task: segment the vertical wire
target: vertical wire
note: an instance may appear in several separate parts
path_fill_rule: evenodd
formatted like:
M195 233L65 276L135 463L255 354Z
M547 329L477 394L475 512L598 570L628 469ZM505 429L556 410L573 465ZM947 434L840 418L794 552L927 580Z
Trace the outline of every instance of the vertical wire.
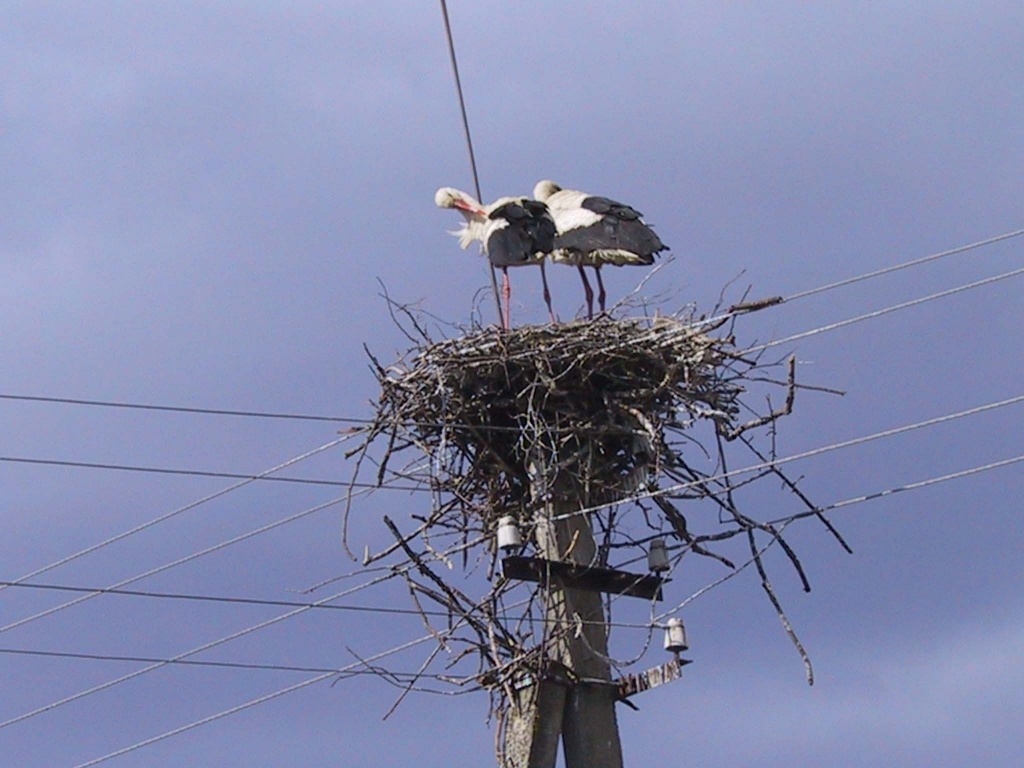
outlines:
M477 200L483 205L483 201L466 108L456 56L446 0L440 0L448 47L459 103L469 156ZM496 271L494 265L488 260L492 285L500 325L503 321L502 305L496 278Z

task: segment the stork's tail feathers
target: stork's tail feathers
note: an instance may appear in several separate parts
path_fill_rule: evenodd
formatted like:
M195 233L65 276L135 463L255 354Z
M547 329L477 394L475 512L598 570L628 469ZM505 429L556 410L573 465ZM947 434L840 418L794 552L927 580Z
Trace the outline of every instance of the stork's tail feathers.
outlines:
M638 254L630 251L617 249L598 250L587 253L565 249L558 249L551 254L551 259L556 263L567 264L577 266L600 266L604 265L625 266L648 266L654 264L654 256Z
M449 230L448 233L458 238L460 247L463 249L467 249L474 239L467 226L465 224L457 230Z
M475 241L480 242L482 247L484 234L484 224L475 218L471 218L463 222L459 228L455 230L449 230L448 233L458 238L459 244L462 249L466 249Z

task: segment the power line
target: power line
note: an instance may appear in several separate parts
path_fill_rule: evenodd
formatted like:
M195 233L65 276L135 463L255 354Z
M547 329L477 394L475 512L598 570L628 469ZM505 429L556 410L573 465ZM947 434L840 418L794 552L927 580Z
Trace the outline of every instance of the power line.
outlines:
M768 526L787 525L795 521L831 511L882 498L902 492L920 489L952 480L966 477L1024 462L1024 454L1018 456L981 465L951 473L858 496L771 520L763 524ZM632 540L629 546L640 546L656 539L667 537L663 531ZM622 568L646 559L646 554L616 564L616 568ZM669 550L684 549L688 544L668 545ZM619 626L645 627L649 625L630 624Z
M210 409L124 402L7 394L0 394L0 400L24 401L109 407L113 408L228 415L233 416L261 417L283 419L298 419L333 422L343 422L363 426L371 425L374 420L367 418L322 416L297 414L293 415L246 411L235 411L220 409ZM461 425L438 422L408 421L402 423L407 426L459 429ZM479 431L508 431L519 432L521 427L509 425L477 425L472 428ZM595 432L607 431L594 429ZM578 430L570 430L577 434ZM15 462L20 459L10 459ZM571 431L567 429L561 431Z
M857 444L934 424L1017 402L1022 398L1019 397L950 415L852 440L766 463L736 470L717 477L713 477L687 484L683 484L641 495L635 498L642 498L670 493L705 482L709 482L736 474L753 471L775 465L804 458L831 450ZM339 503L343 499L336 499L318 507L298 513L290 517L201 551L113 586L116 588L199 557L296 519L331 505ZM237 488L260 477L256 476L214 494L133 529L36 571L23 577L19 581L30 578L134 533L144 529L177 514ZM0 633L84 601L99 593L92 594L0 628ZM1000 279L1020 273L1023 269L1014 272L981 281L917 300L912 303L919 303ZM263 475L270 473L339 443L352 436L347 435L272 469ZM577 511L573 515L597 510L609 505L602 505L595 508ZM907 306L912 304L908 303L900 306Z
M142 656L50 651L34 649L0 648L0 654L49 658L140 663L157 663L171 665L235 669L340 674L345 676L368 675L381 676L379 671L363 669L342 670L337 668L236 662L175 659ZM426 678L446 682L451 676L426 673L398 672L389 670L386 676L410 682L418 678Z
M401 575L411 569L411 565L396 568L385 574L321 599L312 604L304 604L280 615L235 632L177 655L170 660L157 662L148 666L9 719L0 723L0 729L31 718L148 673L176 660L187 658L299 615L316 607L350 595ZM316 507L203 551L124 581L107 589L118 589L125 584L135 581L230 544L319 510L343 500L338 499ZM0 629L0 633L8 628L23 624L93 597L99 593L92 593L53 609ZM462 616L445 632L453 632L467 620ZM527 598L509 607L509 609L528 602ZM438 637L435 632L424 639Z
M49 614L104 593L188 600L200 600L314 608L322 605L323 601L308 603L241 598L134 591L121 589L126 585L175 566L261 534L266 531L342 502L342 497L256 529L245 534L141 574L108 588L92 588L49 585L23 584L24 579L13 582L0 582L0 590L13 586L87 593L88 598L80 598L0 628L0 633L28 623ZM971 409L842 441L776 460L737 469L701 480L682 483L636 496L636 500L675 493L693 486L800 460L870 441L940 424L1008 406L1024 400L1024 394ZM897 493L902 489L910 489L1015 463L1020 459L1013 459L951 475L866 496L865 500ZM400 613L417 613L411 609L391 608L375 608L371 606L327 606L336 609ZM801 517L849 505L854 502L848 501L797 515ZM573 512L564 517L598 511L608 504Z
M453 615L450 611L374 606L344 605L323 604L319 602L309 602L182 593L100 588L74 585L58 584L21 583L0 581L0 585L47 591L106 594L142 598L262 606L305 608L378 614L424 616L438 618L449 618ZM482 617L493 616L500 618L509 618L504 612L490 613L469 611L463 612ZM639 624L623 624L612 626L635 627L647 627ZM607 622L592 622L582 621L583 624L591 623L607 625Z
M1017 403L1024 399L1024 394L1016 397L951 414L849 440L771 461L742 468L703 479L643 493L632 497L636 500L673 493L702 484L787 463L831 451L891 436ZM234 544L343 501L347 498L340 497L244 534L110 586L108 589L118 589L139 580ZM84 596L18 621L0 627L1 633L72 606L102 593L94 592ZM100 547L101 544L15 580L20 582L51 569L57 565ZM562 515L559 519L601 510L612 504L603 504ZM129 532L106 541L111 542L130 534ZM7 588L0 584L0 590ZM150 523L159 522L160 518ZM138 527L132 531L143 529Z
M956 287L874 311L789 336L784 338L748 348L739 353L741 355L759 351L840 328L928 302L953 295L1020 275L1024 273L1024 267L1008 272L962 285Z
M0 585L35 590L81 593L95 593L151 599L160 599L260 606L287 607L299 607L320 610L329 610L378 614L423 616L448 619L453 615L450 611L374 606L344 605L323 604L318 602L309 602L197 594L116 589L60 584L23 583L0 581ZM466 611L462 613L483 617L494 616L498 618L509 618L505 612L487 613L480 611ZM647 628L648 625L632 623L613 624L609 625L631 628ZM592 622L581 620L582 624L594 623L609 626L608 622L598 621ZM636 543L642 543L648 539L640 539ZM656 533L655 537L665 535Z
M459 619L449 628L422 636L346 666L320 675L314 678L253 700L143 741L75 767L86 768L186 731L315 683L360 667L365 667L370 663L439 637L449 636L460 629L467 622L464 617ZM109 688L119 683L250 633L303 612L306 608L301 608L265 622L258 624L169 659L155 663L143 669L54 703L0 724L2 728L103 689ZM378 578L349 589L341 593L325 598L320 602L325 602L371 586L383 579Z
M970 251L1020 236L1024 233L1024 228L1013 231L968 244L885 267L795 293L781 298L770 306L779 306L825 292L928 263ZM709 317L694 324L698 326L707 325L742 314L743 310L731 310Z
M180 406L160 405L117 401L9 394L0 394L0 400L35 402L59 404L81 405L112 408L184 413L284 420L300 420L322 422L362 424L368 423L370 419L289 413Z
M637 494L629 498L585 508L551 518L557 520L588 514L621 504L625 501L636 501L675 493L709 483L756 471L768 469L795 461L893 436L1016 404L1024 401L1024 394L953 413L843 441L780 458L767 461L695 480Z
M326 673L257 698L195 721L78 765L73 768L90 768L108 760L134 751L230 715L258 705L330 678L339 673L344 673L435 638L435 634L429 634L379 653L364 660L347 665L338 670Z
M296 608L290 611L176 655L170 659L154 663L148 666L79 692L33 710L0 722L1 729L93 694L110 688L153 671L175 661L188 658L195 655L298 615L315 607L311 605ZM398 575L398 571L379 576L330 596L323 598L316 602L322 604L336 600L380 583ZM83 600L95 595L90 595L77 600ZM141 576L128 581L138 580Z
M29 589L78 593L106 594L145 598L260 606L308 608L326 610L388 614L441 617L446 618L453 615L447 611L371 606L323 604L319 601L309 602L208 595L185 593L162 592L54 584L25 583L0 581L0 585Z
M105 588L107 590L120 589L130 584L173 568L287 524L346 501L347 495L317 505L235 537L228 539L217 544L116 583ZM89 593L70 601L0 627L0 634L77 605L104 593L100 591ZM21 584L28 576L15 580ZM367 491L360 491L356 493L364 493Z
M675 485L636 495L632 500L640 500L673 493L705 483L764 469L821 454L953 420L1017 403L1024 400L1024 394L1016 397L900 427L814 449L779 459L733 470L700 480ZM110 586L106 589L118 589L134 582L213 552L344 501L346 497L340 497L244 534ZM102 593L95 592L23 619L0 627L1 633L72 606ZM559 519L595 512L614 504L610 503L587 508L563 515ZM19 582L44 572L47 568L21 578ZM6 587L0 585L0 590Z
M793 294L783 299L783 303L791 302L852 284L945 258L950 256L959 254L1024 235L1024 229L1019 229L1004 234L897 264L845 279Z
M123 471L181 476L207 477L266 481L336 487L369 488L387 488L393 490L416 491L428 491L431 489L420 486L381 486L369 483L288 477L268 476L265 472L257 475L203 470L190 470L174 468L51 459L43 459L27 457L0 456L0 462L47 466Z
M454 77L473 178L477 201L483 205L483 201L479 178L461 80L459 72L446 0L440 1L450 60ZM493 291L500 323L503 317L501 300L497 283L495 266L488 260Z
M769 521L767 525L775 525L800 519L820 513L882 498L899 493L923 488L952 480L966 477L1019 463L1024 461L1024 454L1018 456L931 478L848 499L819 508L795 514L775 520Z
M189 503L116 535L51 563L22 576L14 581L19 582L33 578L133 535L225 495L263 478L336 446L352 438L355 432L330 441L318 447L290 459L272 468ZM4 632L6 628L0 628L0 633ZM0 586L0 592L7 587Z

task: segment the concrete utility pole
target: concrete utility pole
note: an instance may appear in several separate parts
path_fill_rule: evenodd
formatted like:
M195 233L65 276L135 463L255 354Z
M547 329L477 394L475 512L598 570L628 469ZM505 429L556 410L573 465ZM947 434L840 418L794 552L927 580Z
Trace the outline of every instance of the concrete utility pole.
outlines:
M505 768L554 768L559 735L562 739L566 768L622 768L623 763L615 710L615 688L611 681L610 665L601 655L607 656L607 635L601 593L567 588L548 583L546 607L546 657L557 667L562 664L568 671L564 680L543 679L520 691L518 706L511 706L505 740L506 749ZM556 478L550 497L538 517L536 530L538 553L544 559L586 565L593 564L596 548L589 520L584 514L558 519L583 507L576 488L568 487L568 479ZM545 478L535 473L534 497L543 496L546 485ZM577 637L573 628L577 619L583 622L582 637ZM607 682L581 682L576 679Z

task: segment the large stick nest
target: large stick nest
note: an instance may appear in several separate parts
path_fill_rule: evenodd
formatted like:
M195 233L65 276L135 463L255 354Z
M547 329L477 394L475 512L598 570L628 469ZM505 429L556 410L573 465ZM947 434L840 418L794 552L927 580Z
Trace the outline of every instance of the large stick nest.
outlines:
M493 328L423 346L406 363L378 369L381 388L376 428L413 443L434 459L434 484L457 492L467 510L486 518L523 508L530 498L530 466L544 457L555 456L588 487L592 504L619 496L634 479L639 462L646 465L662 453L659 436L665 427L683 429L701 417L711 419L729 431L739 412L739 367L747 368L731 350L731 339L714 339L675 317L614 320L603 316L593 321L519 328L508 333Z
M763 587L804 660L810 681L810 665L775 595L760 555L776 543L796 569L804 589L811 588L795 553L782 536L783 528L746 514L740 489L772 476L812 511L845 548L841 537L791 479L774 465L776 421L792 411L796 389L794 359L767 361L736 350L731 329L737 316L770 303L731 308L718 322L697 321L687 316L612 318L504 330L473 328L449 339L433 340L416 314L397 304L413 349L388 367L369 354L381 388L375 414L354 455L353 485L374 464L375 485L430 490L430 510L409 514L415 529L404 531L385 517L395 543L372 555L367 550L363 564L405 554L392 571L406 580L417 607L424 598L446 609L448 629L433 628L426 613L422 617L445 650L462 645L449 667L470 653L479 655L479 672L457 683L477 682L511 702L513 684L522 669L540 663L541 633L574 633L574 623L551 629L533 587L524 602L505 603L522 585L496 577L496 517L517 516L526 546L539 551L537 534L542 508L557 499L571 500L572 514L586 515L598 546L592 564L620 568L645 558L646 545L655 538L668 537L674 573L689 552L718 562L733 574L754 563ZM458 553L467 569L488 561L486 595L470 596L430 567L437 561L450 566ZM739 566L722 550L737 536L749 561ZM731 463L732 452L755 466L737 473Z

